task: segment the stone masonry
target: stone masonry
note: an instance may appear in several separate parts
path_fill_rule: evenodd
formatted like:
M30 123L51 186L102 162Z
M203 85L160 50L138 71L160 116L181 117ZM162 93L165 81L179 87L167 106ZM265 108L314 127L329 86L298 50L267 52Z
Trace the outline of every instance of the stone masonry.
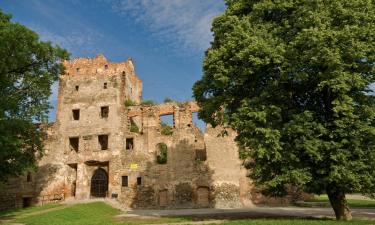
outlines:
M112 198L128 208L158 208L243 207L251 206L251 186L238 155L238 149L234 140L236 133L228 129L228 135L224 136L220 135L224 128L214 128L207 126L204 133L193 124L192 114L200 109L195 102L177 103L173 102L156 105L142 105L142 82L135 73L132 59L119 63L108 62L102 54L93 58L81 58L64 62L67 71L60 78L56 122L43 127L48 136L45 145L45 154L38 164L38 170L19 178L11 179L0 197L0 208L18 207L50 201L72 198L78 199L101 198ZM167 135L163 133L160 117L165 115L173 115L172 132ZM164 162L158 162L158 157L164 157ZM124 103L131 102L133 106Z

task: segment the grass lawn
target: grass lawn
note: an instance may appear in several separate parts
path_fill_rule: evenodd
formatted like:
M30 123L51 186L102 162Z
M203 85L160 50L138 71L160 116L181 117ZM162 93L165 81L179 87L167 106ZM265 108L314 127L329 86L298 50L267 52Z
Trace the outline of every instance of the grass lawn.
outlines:
M61 207L63 205L55 204L49 204L41 206L36 206L25 208L14 209L2 211L0 211L0 218L7 217L13 217L26 214L35 212L39 211L53 208L57 207Z
M370 200L364 199L349 199L351 198L347 199L347 200L350 207L359 208L375 208L375 200L368 199ZM327 195L317 195L312 199L307 201L310 202L329 202L328 197Z
M117 225L156 224L177 223L182 222L185 224L193 223L196 218L189 217L161 218L156 217L146 218L125 218L119 219L114 216L121 214L121 212L102 202L93 202L95 203L84 204L80 204L69 206L62 206L51 211L44 211L52 207L56 207L56 205L30 208L21 210L17 210L13 214L9 212L7 214L1 213L0 219L5 216L13 215L16 216L13 223L20 223L28 225L100 225ZM375 225L375 221L358 220L349 222L338 222L328 219L249 219L247 220L236 220L223 222L226 225L344 225L348 224L359 225ZM29 213L39 213L36 215L32 215Z

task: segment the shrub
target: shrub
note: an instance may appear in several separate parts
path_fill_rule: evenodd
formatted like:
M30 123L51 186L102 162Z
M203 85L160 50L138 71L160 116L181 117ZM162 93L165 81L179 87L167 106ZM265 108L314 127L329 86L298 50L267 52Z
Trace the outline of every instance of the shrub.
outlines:
M174 102L171 98L167 97L164 99L164 103L169 103Z
M155 102L152 100L143 100L141 104L143 105L150 106L155 105Z
M173 133L173 127L163 122L161 124L161 134L164 135L172 135Z
M124 104L125 104L126 107L131 106L135 106L136 104L136 102L130 99L127 99Z
M159 151L157 155L156 160L158 164L166 164L167 162L167 145L164 143L159 143L158 145Z
M139 129L137 125L136 124L132 122L130 128L130 132L139 133Z

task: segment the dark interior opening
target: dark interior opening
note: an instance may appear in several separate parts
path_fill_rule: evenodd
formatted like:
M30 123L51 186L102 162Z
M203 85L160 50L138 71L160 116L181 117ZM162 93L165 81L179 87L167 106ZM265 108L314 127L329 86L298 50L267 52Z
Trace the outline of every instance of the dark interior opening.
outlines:
M80 118L80 110L79 109L76 109L72 110L73 119L75 120L79 120Z
M98 141L100 145L102 151L103 150L107 150L108 148L108 135L99 135L98 137Z
M104 106L102 107L101 108L101 118L108 118L109 112L109 107L108 106Z
M128 176L122 176L122 187L128 187Z
M30 207L31 206L32 198L30 197L24 197L22 198L23 202L22 206L23 208Z
M75 151L78 152L79 148L79 137L71 137L70 139L69 137L70 149Z
M126 138L126 150L132 150L134 147L133 138Z

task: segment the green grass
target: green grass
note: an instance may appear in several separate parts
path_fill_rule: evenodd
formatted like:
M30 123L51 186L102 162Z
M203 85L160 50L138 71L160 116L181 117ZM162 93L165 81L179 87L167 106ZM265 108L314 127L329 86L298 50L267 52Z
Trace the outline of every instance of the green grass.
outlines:
M108 225L124 225L153 224L160 224L184 222L187 225L198 218L186 217L179 217L169 218L165 217L159 218L155 217L141 218L117 218L114 216L121 214L121 212L102 202L93 202L95 203L84 204L80 204L69 206L63 206L52 211L43 212L53 206L34 207L18 211L17 212L18 217L12 222L16 223L20 223L28 225ZM228 225L344 225L348 224L359 225L375 225L375 221L367 220L358 220L347 222L340 222L329 219L248 219L246 220L238 220L228 221L223 224ZM33 212L37 212L37 215L29 215Z
M0 211L0 218L9 217L13 217L26 214L32 213L48 209L57 207L61 207L63 205L55 204L48 204L46 205L40 206L36 206L25 208L14 209L2 211Z
M356 199L347 199L349 206L355 208L375 208L375 200ZM325 202L329 203L329 200L327 195L317 195L312 199L311 199L306 202Z

